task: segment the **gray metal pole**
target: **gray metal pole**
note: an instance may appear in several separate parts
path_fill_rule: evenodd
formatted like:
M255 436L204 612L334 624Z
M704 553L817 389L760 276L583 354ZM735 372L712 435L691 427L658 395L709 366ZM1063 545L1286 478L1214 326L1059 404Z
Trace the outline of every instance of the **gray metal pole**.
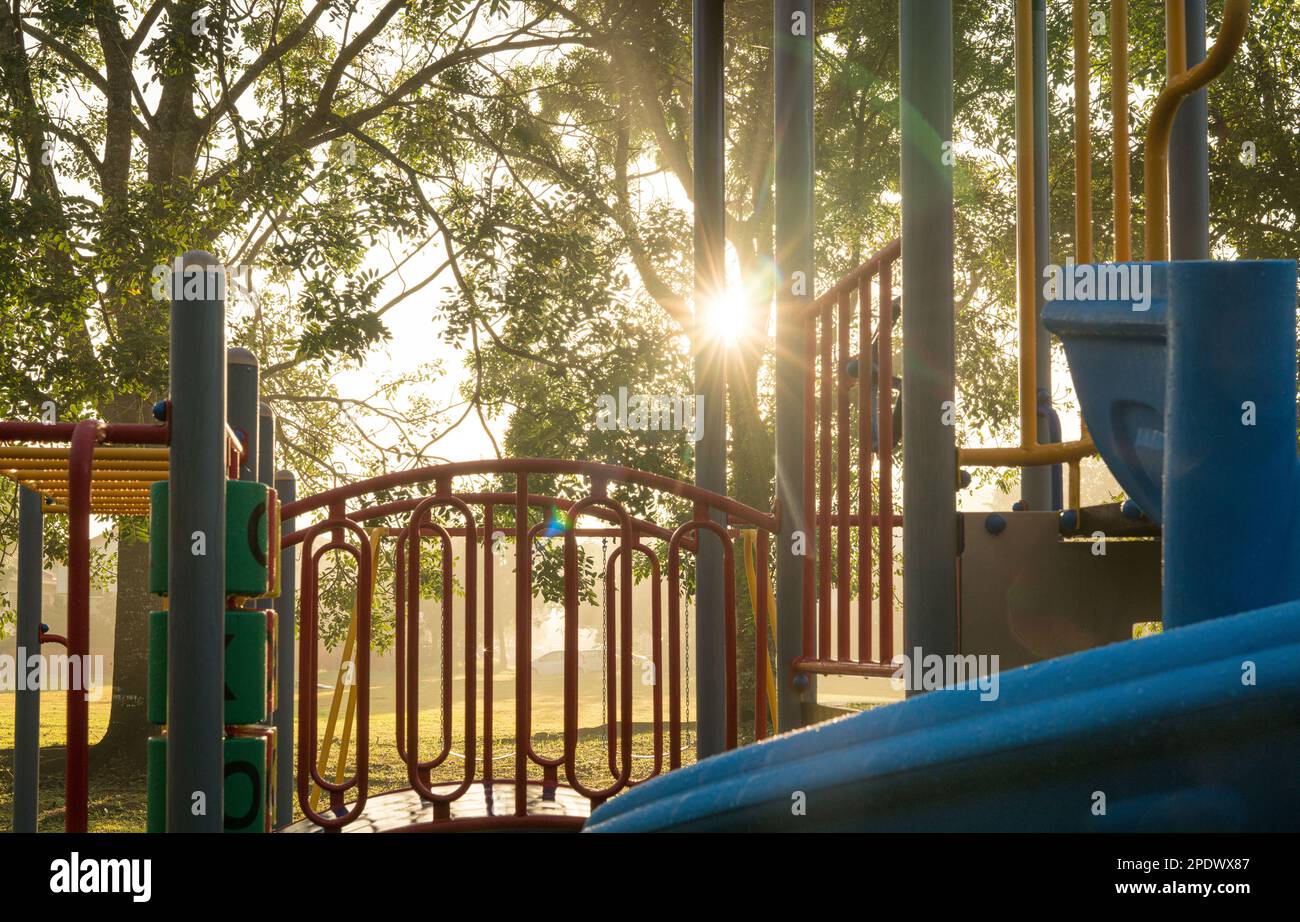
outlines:
M1183 100L1172 127L1169 156L1170 253L1173 260L1209 259L1209 236L1208 117L1207 90L1202 89ZM1187 66L1191 68L1206 56L1206 5L1204 0L1185 0Z
M701 437L695 444L695 481L699 487L726 495L725 377L721 341L711 317L725 290L725 135L723 85L723 0L693 0L694 135L694 188L695 328L693 332L695 386L702 420ZM725 750L724 589L722 544L714 535L701 531L696 576L697 756L703 758ZM724 517L715 514L714 520L725 525Z
M257 358L252 352L241 347L232 347L227 352L228 373L227 386L227 409L230 425L244 442L246 450L239 468L239 481L259 481L259 457L258 448L259 426L259 367Z
M1050 207L1048 185L1048 110L1046 0L1033 0L1032 9L1034 106L1033 110L1035 231L1035 264L1036 278L1042 279L1044 269L1050 262ZM1052 466L1041 466L1021 468L1022 480L1021 496L1029 509L1041 511L1052 509ZM1036 388L1051 393L1051 335L1041 321L1044 304L1043 289L1039 286L1036 293L1037 330L1036 345ZM1050 442L1046 422L1039 422L1039 442Z
M800 319L814 292L813 220L814 118L814 37L812 0L776 0L774 19L774 169L776 356L776 503L780 513L780 531L776 541L777 647L778 668L776 674L779 729L790 730L803 724L803 704L816 701L815 677L804 674L796 685L790 666L801 654L805 559L814 552L815 530L809 526L804 505L805 477L811 473L804 470L804 327ZM805 556L796 555L796 538L801 536Z
M277 828L292 822L295 791L294 760L295 627L296 607L296 590L295 547L282 549L279 563L281 591L274 603L276 614L277 649L276 654L277 695L273 720L276 731L276 793L275 824ZM291 471L280 471L275 474L275 487L282 506L296 500L296 479ZM294 518L282 520L282 534L290 534L295 528Z
M955 385L953 289L953 179L951 166L945 163L944 144L952 137L952 8L950 0L900 0L901 157L904 374L906 397L903 414L904 539L904 651L910 658L919 647L923 655L957 653L956 604L957 517L955 507L956 461L955 428L952 415Z
M43 515L41 495L25 487L19 487L19 503L16 668L21 674L28 674L28 658L40 655L40 630L42 614L43 541ZM18 681L15 703L13 832L35 833L37 828L40 745L40 685L31 686L25 681Z
M264 402L258 402L258 481L273 488L276 475L275 460L275 431L276 415L270 405Z
M223 827L224 645L226 381L224 271L213 255L192 250L182 257L182 278L173 278L170 345L170 391L172 403L169 490L169 562L167 778L167 830L174 832L221 832Z

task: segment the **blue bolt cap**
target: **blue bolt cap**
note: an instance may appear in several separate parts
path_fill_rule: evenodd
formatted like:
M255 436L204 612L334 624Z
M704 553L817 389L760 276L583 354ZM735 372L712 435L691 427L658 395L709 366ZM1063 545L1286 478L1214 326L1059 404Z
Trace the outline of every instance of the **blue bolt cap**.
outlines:
M154 404L152 412L155 419L160 422L166 422L166 412L167 408L165 400L159 400Z
M970 472L962 468L959 472L959 479L960 487L964 489L970 486L972 479Z
M807 690L810 684L809 677L803 673L797 673L793 678L792 682L795 689L801 692Z
M1060 518L1060 530L1064 533L1073 532L1078 527L1078 511L1070 509L1062 512Z
M1127 499L1122 503L1121 510L1125 518L1136 521L1143 517L1143 513L1136 502L1131 499Z
M988 533L995 536L1000 534L1005 530L1007 523L1005 517L999 513L992 513L986 517L984 525Z
M1020 512L1021 511L1027 511L1029 507L1026 501L1022 499L1014 502L1012 506L1012 511Z

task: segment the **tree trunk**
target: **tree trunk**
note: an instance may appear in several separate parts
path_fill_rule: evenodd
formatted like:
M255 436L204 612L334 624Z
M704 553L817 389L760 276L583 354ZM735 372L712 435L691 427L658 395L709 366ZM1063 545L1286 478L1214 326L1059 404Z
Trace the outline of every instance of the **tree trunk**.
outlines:
M762 299L756 299L746 319L748 328L738 341L735 355L728 365L728 406L730 433L730 495L740 502L760 510L772 509L774 470L774 440L762 418L757 400L758 375L766 316ZM740 554L741 544L736 542L736 589L738 716L741 741L753 740L756 669L764 667L755 655L755 605L751 603L744 559ZM755 592L766 592L766 587L755 584ZM742 260L742 266L758 260Z
M94 749L93 759L100 763L109 759L137 764L143 771L146 739L156 730L147 720L148 612L161 606L161 602L148 592L148 542L131 541L128 537L118 541L116 574L117 592L113 647L112 702L108 729L104 738ZM114 400L103 408L105 417L115 422L140 422L144 420L146 404L129 395Z

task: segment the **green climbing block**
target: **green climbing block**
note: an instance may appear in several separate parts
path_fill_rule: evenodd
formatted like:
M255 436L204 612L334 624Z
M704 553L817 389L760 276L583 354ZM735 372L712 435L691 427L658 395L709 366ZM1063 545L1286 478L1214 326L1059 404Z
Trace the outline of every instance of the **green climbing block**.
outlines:
M270 532L267 513L269 488L262 483L228 480L226 484L226 596L264 597L270 588L267 564ZM151 486L151 512L149 586L152 593L166 596L168 579L168 525L169 481L160 481Z
M270 611L228 610L225 614L225 700L224 723L229 726L267 721L272 710L275 690L274 663L274 613ZM147 713L151 723L165 724L167 715L167 623L170 612L156 611L149 614L148 693Z
M150 737L147 742L146 755L146 776L147 808L146 831L150 833L161 833L166 831L166 737Z
M150 486L150 532L149 543L150 551L148 576L150 593L166 596L168 589L168 489L169 485L167 481L157 481Z
M147 717L149 722L161 725L166 723L167 693L167 666L168 652L167 611L151 611L148 616L148 636Z
M223 744L224 762L224 832L269 832L274 798L274 780L275 732L273 728L249 728L239 735L226 737ZM166 737L151 737L147 744L147 833L164 832L166 828Z
M268 508L268 486L259 483L243 481L227 481L226 536L226 592L228 596L264 597L269 589L267 560L269 547Z
M227 737L225 743L224 832L269 832L273 801L275 737L273 728L258 728L245 735Z

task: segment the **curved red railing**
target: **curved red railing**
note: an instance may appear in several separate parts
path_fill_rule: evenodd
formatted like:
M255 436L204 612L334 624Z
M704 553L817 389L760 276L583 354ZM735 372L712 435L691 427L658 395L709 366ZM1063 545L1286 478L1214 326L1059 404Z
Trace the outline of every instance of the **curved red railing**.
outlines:
M806 308L805 315L805 357L804 503L816 526L815 551L804 558L803 651L793 668L806 672L857 675L891 675L894 671L894 623L895 531L904 523L894 506L893 486L894 326L893 308L896 266L902 251L897 238L838 281ZM876 392L871 394L873 335L875 340ZM857 360L856 380L849 372L849 362ZM878 612L873 613L873 596L880 597ZM875 420L870 412L872 395L876 403ZM873 428L880 450L872 450ZM873 506L874 482L880 489Z
M297 788L300 807L311 821L327 829L340 829L360 816L368 799L371 617L373 587L366 575L372 571L370 543L364 530L352 521L329 519L307 528L302 536L307 548L313 548L315 538L329 532L330 540L302 556L300 581L299 624L299 646L300 676L311 676L311 684L300 684L298 716L297 767ZM355 557L358 575L356 597L357 636L355 682L357 686L357 743L355 751L356 768L352 777L341 782L327 781L317 769L318 725L318 703L315 691L319 646L319 614L318 577L322 556L333 551L343 551ZM318 813L311 805L311 784L329 792L331 815ZM350 531L359 539L357 545L349 544L343 534ZM347 810L345 794L356 791L352 807Z
M424 528L431 528L442 540L442 641L441 646L444 681L442 690L443 724L443 749L437 758L427 763L419 762L418 695L418 641L407 644L406 694L409 704L406 715L409 746L407 761L409 779L413 788L425 799L434 802L436 819L449 817L449 803L463 795L474 782L476 713L475 709L476 607L476 565L477 539L473 512L467 504L449 493L449 482L439 479L436 495L420 502L412 512L407 528L407 599L414 601L407 612L409 637L418 638L420 582L420 540ZM464 724L466 728L465 778L452 792L436 793L423 782L428 770L444 761L451 751L454 730L451 718L452 702L452 606L454 594L452 538L442 526L427 519L430 509L446 507L460 512L465 518L466 571L470 576L465 585L465 665Z
M515 817L493 817L490 824L554 825L555 816L528 815L529 792L565 785L595 804L682 762L682 555L696 553L699 531L709 531L723 543L726 592L721 622L725 635L726 742L733 747L739 739L734 538L738 528L756 529L761 550L759 569L766 578L766 552L776 523L774 515L670 478L599 463L550 459L512 459L441 465L392 474L330 490L283 507L284 518L327 509L326 519L283 538L282 545L310 548L304 559L300 666L299 797L305 812L312 783L331 793L331 816L307 815L331 831L347 826L360 815L369 781L359 747L355 775L341 784L324 784L315 769L316 733L314 694L318 662L317 542L333 535L326 548L339 549L339 528L361 535L361 525L395 515L406 520L386 533L396 541L394 581L397 688L395 741L413 791L432 806L434 827L452 822L452 806L476 782L514 787ZM545 756L534 744L532 718L532 616L536 541L563 538L563 752ZM605 742L608 777L592 779L578 766L581 574L578 538L598 537L615 540L603 573L607 636L603 652L606 692ZM515 542L515 703L512 778L496 777L493 747L494 608L492 543L504 533ZM441 738L434 758L421 759L419 708L420 548L427 537L441 542L442 601L434 629L441 634ZM634 556L646 559L651 656L644 660L653 675L650 755L634 755L633 691L637 668L633 640L636 611ZM685 521L658 522L632 516L610 488L618 484L688 501L690 512ZM464 601L464 753L454 753L453 604L457 576ZM573 500L530 492L529 476L572 475L586 479L585 495ZM379 490L427 485L434 487L428 494L348 510ZM478 481L462 492L454 489L454 479L513 474L515 490L485 490ZM756 669L756 738L766 735L766 669ZM430 774L454 754L465 761L459 781L433 783ZM756 660L767 655L766 594L761 592ZM368 607L376 587L365 585L368 566L358 566L358 610ZM559 509L564 525L536 520L538 508ZM662 581L668 582L668 624L662 614ZM478 707L482 706L482 761L478 761ZM358 699L359 716L368 717L369 697ZM355 793L358 801L344 810L343 793ZM648 768L634 771L634 759L644 759ZM454 539L464 548L458 565ZM714 521L719 512L731 528ZM499 524L506 507L511 521ZM481 618L483 643L476 642ZM456 827L476 820L455 819Z

